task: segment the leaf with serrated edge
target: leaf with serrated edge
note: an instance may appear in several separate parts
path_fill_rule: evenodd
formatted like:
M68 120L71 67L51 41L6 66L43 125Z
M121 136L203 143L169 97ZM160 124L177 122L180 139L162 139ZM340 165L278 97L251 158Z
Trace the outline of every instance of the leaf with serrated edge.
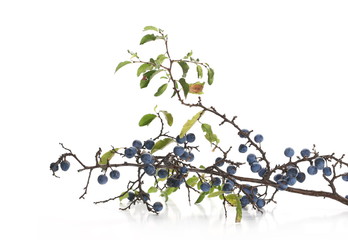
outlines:
M208 195L208 198L210 198L218 196L225 193L224 191L216 191L218 192L213 192Z
M126 65L131 63L131 61L123 61L125 62L120 62L117 66L115 70L115 73L121 68Z
M173 142L175 141L171 138L166 138L158 141L157 141L151 151L151 153L153 153L159 150L161 150L168 145Z
M157 116L154 114L147 114L145 115L141 118L139 122L139 126L145 126L150 124Z
M189 65L184 61L179 61L178 63L182 69L183 73L182 77L186 77L187 73L189 69Z
M154 96L158 96L162 95L167 88L168 84L167 83L162 85L158 88L158 89L156 93L155 92Z
M214 80L214 70L211 68L209 68L208 71L208 84L211 85L212 85L212 84Z
M184 136L191 128L196 122L203 114L203 111L201 111L199 112L192 117L192 119L187 121L184 125L180 133L180 138L184 137Z
M156 187L152 186L148 189L148 191L146 192L150 193L154 193L158 191L158 189Z
M205 138L211 143L216 142L217 145L220 141L216 134L213 133L212 130L211 126L208 124L203 123L201 126L202 130L206 133Z
M236 206L236 215L235 222L240 222L242 218L242 208L240 200L238 196L239 195L234 194L230 194L226 196L225 195L225 199L233 206Z
M146 35L141 39L140 44L141 45L146 43L150 41L153 41L157 39L155 35L153 34L148 34Z
M157 31L158 33L158 28L157 28L153 26L148 26L144 27L144 30L142 31L154 30L152 31Z
M199 65L198 64L196 68L197 72L198 78L202 78L203 76L203 70L201 66Z
M169 126L172 126L173 122L173 118L172 114L166 111L162 110L159 112L162 112L165 116L166 119Z

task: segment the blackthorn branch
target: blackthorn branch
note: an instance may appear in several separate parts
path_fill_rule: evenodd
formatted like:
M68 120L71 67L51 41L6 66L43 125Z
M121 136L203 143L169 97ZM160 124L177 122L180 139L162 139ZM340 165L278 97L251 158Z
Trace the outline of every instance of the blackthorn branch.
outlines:
M214 78L214 70L206 63L192 57L192 50L182 59L172 59L168 48L168 36L164 34L163 30L148 25L144 30L154 32L144 36L141 40L141 45L151 41L163 40L166 54L161 54L147 61L143 60L135 53L128 51L131 55L131 59L120 63L116 68L116 72L121 68L129 64L141 64L137 71L137 76L141 78L140 83L140 88L146 88L152 79L158 74L162 74L163 83L155 93L156 97L162 95L171 84L173 91L172 97L176 97L181 105L200 110L194 116L185 123L179 135L172 136L169 131L165 131L166 124L170 127L173 123L173 115L165 110L157 111L157 105L154 110L156 114L145 114L139 122L139 126L148 126L155 118L159 119L160 125L159 133L154 138L144 141L134 140L131 147L119 148L113 148L102 155L100 147L95 156L95 164L90 166L85 165L72 151L61 144L66 153L62 154L56 162L51 163L50 168L55 177L59 167L66 172L70 166L69 158L75 159L82 167L78 172L88 171L88 177L84 191L80 198L85 198L92 176L93 169L102 169L102 174L97 177L98 184L106 184L108 180L107 172L112 180L117 180L122 174L122 167L133 167L138 170L134 180L129 180L125 191L105 200L95 202L95 204L104 203L115 200L129 199L128 205L120 210L126 210L138 203L142 203L146 206L148 211L158 214L163 208L163 204L159 202L151 203L150 194L159 192L166 202L171 194L181 188L187 188L188 201L191 205L191 191L200 194L195 202L197 205L207 197L220 197L227 217L227 211L226 204L236 208L236 221L240 222L242 215L241 209L250 206L261 213L264 206L272 202L276 203L275 196L280 191L286 191L299 194L333 199L348 206L348 197L337 191L336 181L348 181L348 163L344 161L344 155L336 158L335 153L320 155L315 146L310 150L305 148L300 151L300 156L295 156L295 150L289 147L284 150L284 156L289 159L286 163L272 167L272 163L268 158L261 144L264 139L261 134L254 135L252 130L242 129L236 122L237 116L230 118L213 107L204 105L201 96L197 97L197 102L187 102L186 98L188 94L201 94L205 84L212 85ZM244 161L238 162L230 160L229 156L232 146L225 150L219 145L220 140L213 131L211 125L203 122L208 114L221 120L219 126L227 124L236 130L236 135L241 141L239 145L235 146L241 154L247 153ZM194 124L200 124L206 139L219 153L210 166L196 166L192 163L195 158L195 153L199 151L199 145L193 145L196 140L196 135L188 132ZM292 187L299 185L309 176L321 173L324 181L328 184L330 191L322 191ZM202 80L204 70L207 74L207 80L203 82L186 83L187 74L193 64L196 68L198 80ZM238 169L243 167L251 167L252 177L238 175ZM154 177L154 184L146 192L144 185L146 175ZM182 76L176 78L173 69L174 64L178 64L182 70ZM112 158L116 155L127 160L122 163L112 163ZM168 150L166 155L156 155L159 150ZM250 149L256 150L257 154L249 153ZM169 146L174 146L171 151Z

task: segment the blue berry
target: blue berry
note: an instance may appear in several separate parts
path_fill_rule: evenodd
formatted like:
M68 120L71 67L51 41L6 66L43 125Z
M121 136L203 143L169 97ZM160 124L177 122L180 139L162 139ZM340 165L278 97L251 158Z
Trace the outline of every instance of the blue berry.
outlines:
M153 209L157 212L161 211L163 208L163 207L162 203L158 202L155 202L153 205Z
M221 183L221 179L217 177L215 177L214 179L213 177L212 184L214 186L219 186Z
M154 176L156 173L156 169L153 165L149 164L148 164L146 165L145 165L144 169L145 173L149 175L150 176Z
M155 144L155 142L154 141L150 139L151 140L146 140L144 143L145 148L149 150L151 150Z
M286 175L289 177L296 177L298 174L298 169L294 167L291 167L287 169Z
M250 195L252 192L252 187L248 184L247 184L242 187L242 191L246 194Z
M59 167L57 163L54 162L50 164L50 169L54 172L58 171L59 169Z
M117 170L112 170L109 175L111 175L109 176L113 179L119 179L120 175L120 172Z
M240 200L241 204L243 208L249 204L250 202L247 196L244 195Z
M238 134L241 138L245 138L249 135L249 131L246 129L242 129Z
M251 164L257 161L256 155L254 154L248 154L247 158L247 162L250 164Z
M348 173L347 173L343 175L342 174L342 178L344 181L348 181Z
M302 157L309 157L310 155L310 150L308 149L303 149L303 151L302 149L300 153Z
M265 205L265 200L263 199L258 199L256 202L257 207L259 208L263 208Z
M145 202L149 201L150 199L150 197L148 193L142 193L141 196L142 200Z
M297 177L289 177L287 180L287 184L291 186L295 185L297 181L296 178Z
M315 159L315 166L316 166L318 170L323 170L323 169L325 166L325 160L323 158L319 157L320 158Z
M192 162L194 159L195 158L193 153L190 152L189 155L186 160L189 162Z
M323 174L326 176L331 176L332 175L332 171L330 167L324 167L323 170Z
M180 157L181 159L186 160L188 159L189 155L190 154L186 151L184 151L184 152Z
M160 169L157 174L159 178L166 178L168 175L168 171L165 169Z
M186 138L187 142L191 143L195 141L196 138L195 135L196 134L190 133L186 135Z
M108 177L107 176L102 174L103 175L99 175L97 181L98 179L98 183L101 184L106 184L108 180Z
M142 142L139 140L134 140L132 144L132 146L138 149L141 149L142 147Z
M276 174L273 179L274 179L275 182L277 182L284 177L283 176L282 174Z
M255 134L254 141L257 143L261 143L264 139L262 135L261 134L257 134L256 136Z
M175 146L173 150L174 154L180 157L180 156L184 154L185 150L182 146Z
M309 175L313 175L317 174L318 170L319 169L315 166L309 166L307 169L307 171Z
M280 180L279 182L278 180L278 185L277 189L280 190L286 190L288 187L287 181L285 180Z
M133 201L135 197L135 193L133 192L128 192L128 197L126 198L130 201Z
M240 153L244 153L247 152L248 148L245 144L241 144L238 149L238 150Z
M237 169L235 166L231 165L229 166L228 166L226 170L228 174L233 175L236 173Z
M295 153L293 149L289 147L290 148L286 148L284 151L284 154L285 156L290 158L293 157L293 156Z
M303 183L305 181L306 177L305 173L301 172L299 172L296 178L298 182Z
M143 153L141 156L141 161L145 164L150 164L152 161L152 155L148 153Z
M188 172L188 171L187 167L183 166L182 168L181 166L179 170L181 174L184 174Z
M60 165L60 166L63 171L67 171L68 170L70 166L70 162L66 160L65 160L61 162Z
M348 195L346 195L345 198L348 199Z
M180 180L176 178L171 177L167 179L167 183L166 183L168 187L179 187L181 183L180 184Z
M216 158L215 162L216 166L221 167L224 165L224 162L222 158L221 157L217 157L219 158Z
M267 169L266 168L262 168L258 173L258 174L260 177L264 177L265 173L266 175Z
M128 158L133 158L137 152L137 149L134 147L129 147L131 148L126 148L125 151L125 156Z
M254 173L256 173L260 171L262 167L261 166L259 163L256 162L252 164L251 167L251 171Z
M227 192L231 192L233 188L233 185L230 183L225 183L222 188L223 191Z
M235 184L234 181L233 181L230 179L226 179L226 183L230 183L232 186L233 188Z
M180 144L183 144L186 140L186 136L185 136L181 138L180 138L179 134L176 138L176 142Z
M209 191L211 187L209 183L205 182L203 183L202 183L200 187L203 192L208 192Z

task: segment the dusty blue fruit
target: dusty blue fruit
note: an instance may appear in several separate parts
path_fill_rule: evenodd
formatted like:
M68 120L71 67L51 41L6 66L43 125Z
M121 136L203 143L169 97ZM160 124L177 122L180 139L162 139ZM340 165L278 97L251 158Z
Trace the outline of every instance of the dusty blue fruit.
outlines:
M298 182L303 183L305 181L306 177L305 173L301 172L299 172L296 178Z
M319 169L315 166L309 166L307 169L307 171L309 175L313 175L317 174L318 170Z
M133 158L137 152L137 149L134 147L128 147L130 148L126 148L124 153L127 158Z
M195 158L193 153L190 152L189 155L186 160L189 162L192 162L194 159Z
M117 170L112 170L109 175L110 177L111 178L117 180L115 179L119 179L120 175L120 172Z
M230 183L225 183L223 186L222 190L226 192L231 192L233 188L233 185Z
M238 134L241 138L245 138L249 135L249 131L246 129L242 129Z
M251 163L251 167L250 167L252 172L255 173L259 172L261 169L262 168L260 164L256 162L255 161L252 165Z
M162 203L158 202L155 202L153 205L153 209L157 212L161 211L163 208L163 207Z
M181 138L180 138L179 134L176 138L176 142L180 144L183 144L186 140L186 136L185 136Z
M256 202L257 207L259 208L263 208L265 205L265 200L263 199L258 199Z
M67 171L70 167L70 162L66 160L65 160L61 162L60 165L60 166L63 171Z
M141 156L141 160L144 164L148 164L152 163L152 155L148 153L143 153Z
M245 196L241 196L243 197L240 199L241 204L243 208L249 204L250 202L247 196L243 195Z
M102 184L106 184L108 180L108 177L106 175L102 174L103 175L99 175L97 181L98 179L98 183L104 185Z
M302 157L309 157L310 155L310 150L308 149L302 149L300 153Z
M298 169L294 167L289 167L287 170L286 175L289 177L296 177L298 174Z
M224 162L222 158L221 157L217 157L219 158L216 158L215 162L216 166L220 167L224 165Z
M187 167L183 166L182 168L181 166L179 170L181 174L184 174L188 172L188 171Z
M209 183L205 182L203 183L202 183L200 187L203 192L208 192L209 191L211 187Z
M247 152L248 148L245 144L241 144L238 149L238 150L240 153L244 153Z
M330 167L324 167L323 170L323 174L326 176L331 176L332 175L332 171Z
M59 169L59 167L57 163L54 162L50 164L50 169L54 172L58 171Z
M237 169L235 166L231 165L227 167L226 172L231 175L234 175L236 173Z
M256 155L251 153L252 154L248 154L247 159L247 161L250 165L251 164L257 161L257 159Z
M139 140L134 140L132 144L132 146L138 149L141 149L142 147L142 142Z
M293 149L289 147L290 148L286 148L284 151L284 154L285 156L290 158L293 157L294 153L295 153Z
M348 173L347 173L343 175L342 174L342 178L344 181L348 181Z
M217 177L215 177L214 179L213 177L212 184L214 186L219 186L221 183L221 179Z
M184 154L185 150L182 146L175 146L173 150L174 154L179 157Z
M186 151L184 151L184 152L180 157L181 159L186 160L188 159L189 155L190 154Z
M159 178L166 178L168 175L168 171L165 169L160 169L157 174Z
M262 168L258 173L258 175L261 177L265 177L263 176L267 173L267 169L266 168Z
M187 142L191 143L195 141L196 138L195 135L196 134L190 133L186 135L186 138Z
M323 170L325 166L325 160L322 158L320 157L314 160L316 161L314 162L316 167L317 167L318 170Z
M130 201L133 201L135 197L135 193L133 192L128 192L128 197L126 198Z
M154 141L150 139L151 140L146 140L144 144L145 148L149 150L151 150L155 144L155 142Z
M145 165L144 169L145 173L149 175L150 176L154 176L156 173L156 169L153 165L149 164L148 164L146 165Z
M257 143L261 143L264 139L262 135L261 134L257 134L256 136L255 134L254 141Z

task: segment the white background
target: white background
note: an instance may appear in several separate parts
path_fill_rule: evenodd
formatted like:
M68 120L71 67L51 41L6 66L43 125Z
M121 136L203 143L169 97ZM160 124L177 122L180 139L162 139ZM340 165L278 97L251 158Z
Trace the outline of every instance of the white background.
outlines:
M146 59L163 52L163 47L157 43L139 44L144 25L154 25L163 29L169 34L172 57L181 58L192 49L195 56L208 63L215 69L215 84L205 88L204 102L231 116L237 115L240 126L262 133L265 138L264 148L274 164L285 162L282 152L285 147L292 146L298 154L303 147L311 148L314 143L322 154L335 153L339 156L347 152L347 113L348 15L347 1L232 1L148 1L0 1L0 39L1 173L0 218L5 221L1 226L2 239L86 239L127 237L128 239L157 237L165 239L223 237L250 237L291 239L306 235L320 239L344 236L348 222L348 207L332 201L281 192L277 197L278 204L268 204L263 215L245 210L242 224L234 224L234 210L230 208L227 220L223 215L223 209L218 199L207 200L200 206L188 206L186 192L175 194L160 216L149 215L140 205L127 212L118 211L118 202L94 206L93 201L105 199L121 192L128 178L133 176L131 171L121 170L121 180L102 186L96 184L97 172L93 176L89 194L85 200L79 200L87 176L83 173L77 174L78 165L74 163L68 173L60 173L61 179L53 178L47 168L63 151L57 143L62 142L87 163L93 163L95 153L99 147L106 151L113 145L117 147L127 146L136 138L144 140L155 135L157 125L141 129L136 125L142 115L151 112L155 105L173 113L175 121L172 132L177 133L184 122L197 111L183 108L174 99L168 101L171 91L156 99L153 94L160 84L154 81L147 89L140 91L135 67L127 66L115 76L113 72L117 63L128 59L127 49L137 52ZM215 119L207 114L205 121L211 123L218 136L225 141L223 147L240 144L235 131L229 127L217 128ZM202 154L195 160L198 165L211 162L216 156L210 152L210 146L203 142L201 146ZM318 175L309 179L306 186L318 189L328 189ZM245 156L241 155L234 149L231 156L235 161L243 161ZM342 193L348 194L347 185L339 184ZM203 141L201 132L197 126L194 130Z

